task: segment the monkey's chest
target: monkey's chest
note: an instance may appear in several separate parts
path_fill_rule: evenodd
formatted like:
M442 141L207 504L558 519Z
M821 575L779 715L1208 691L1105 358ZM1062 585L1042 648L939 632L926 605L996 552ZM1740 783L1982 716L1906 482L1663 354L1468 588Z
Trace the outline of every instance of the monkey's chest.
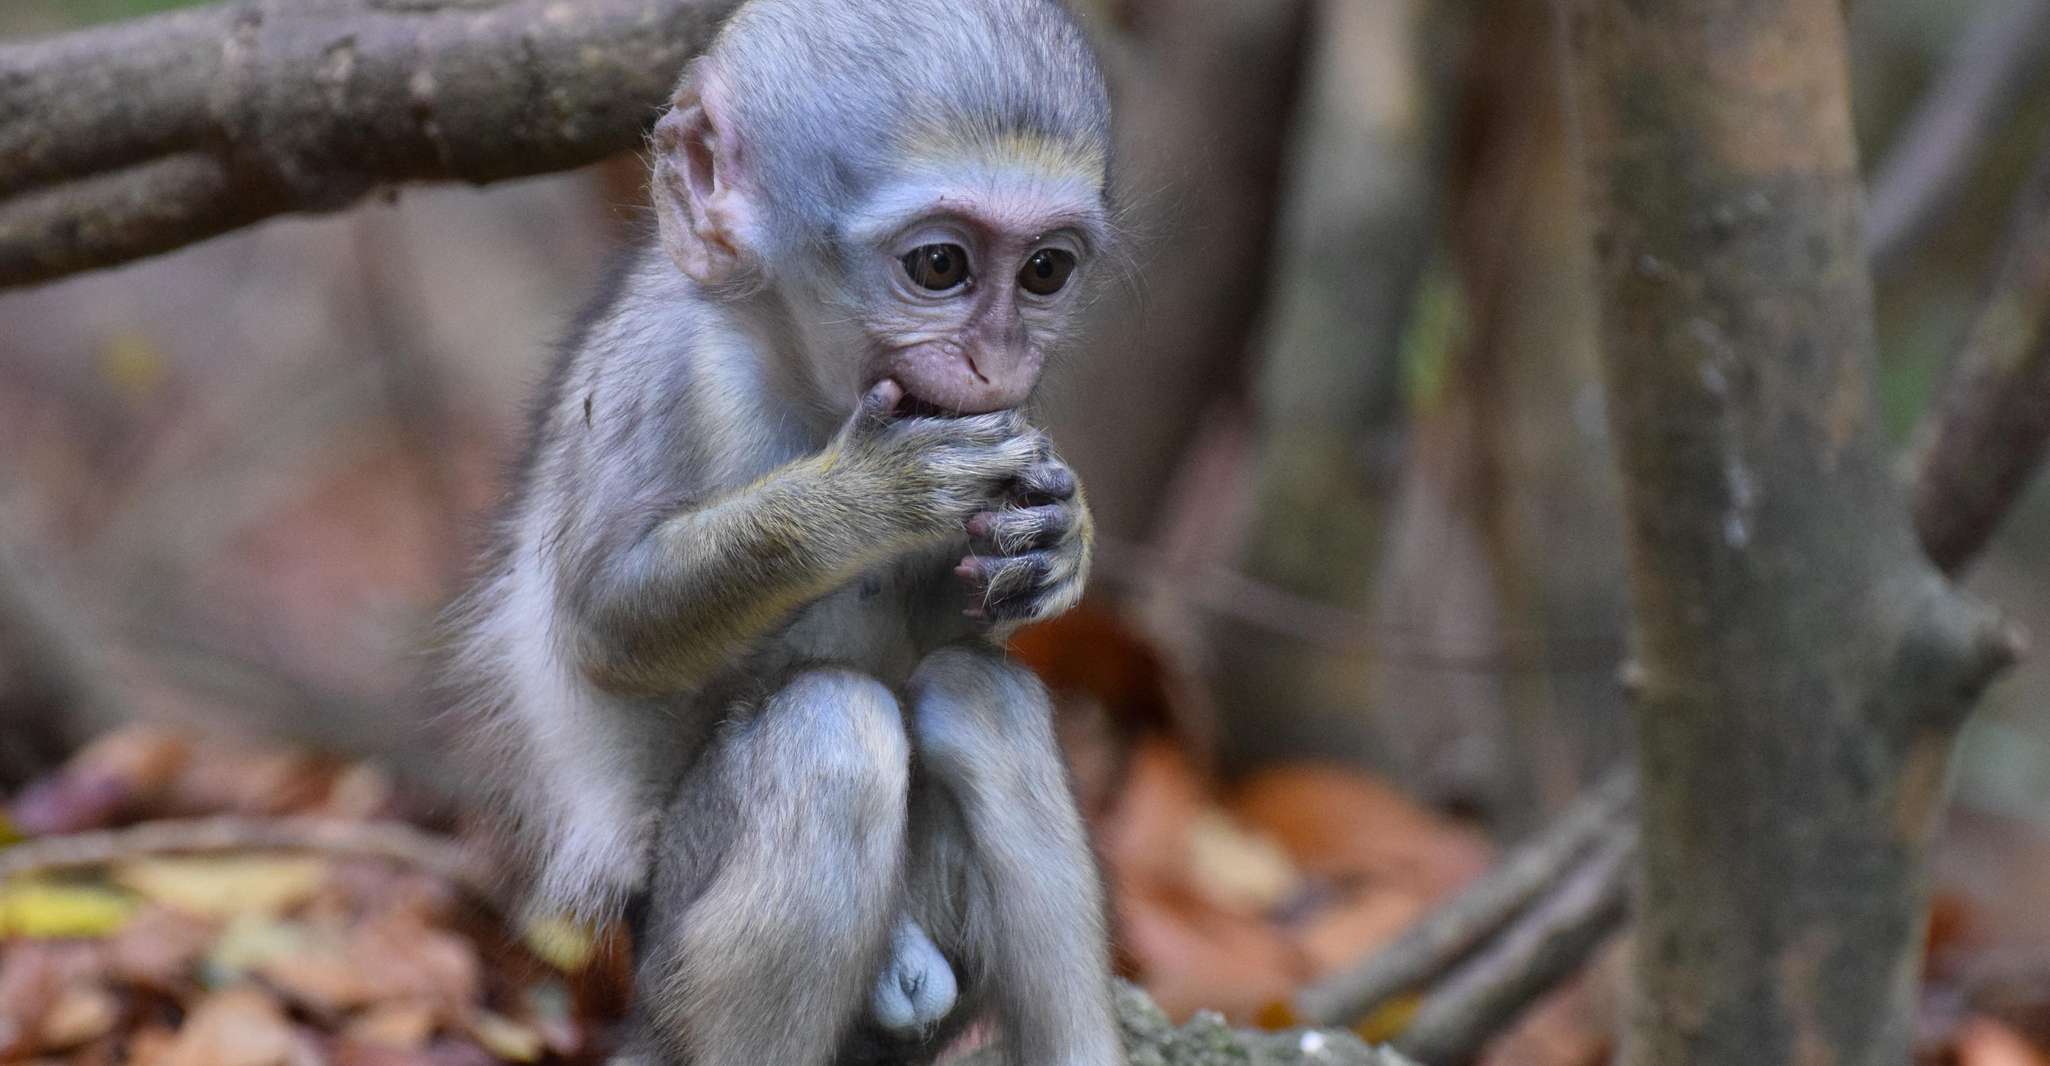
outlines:
M771 658L758 666L775 670L808 661L829 661L854 666L892 685L901 683L927 652L964 636L968 628L961 611L967 606L966 595L951 570L965 552L965 542L918 552L878 565L798 611L761 653Z

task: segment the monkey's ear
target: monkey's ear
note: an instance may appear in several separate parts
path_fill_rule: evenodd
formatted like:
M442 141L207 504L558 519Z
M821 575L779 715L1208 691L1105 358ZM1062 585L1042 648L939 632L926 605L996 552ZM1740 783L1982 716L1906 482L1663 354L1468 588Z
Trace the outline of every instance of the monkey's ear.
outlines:
M739 280L758 268L760 261L752 240L754 215L749 188L740 171L738 143L716 103L716 93L707 93L703 69L692 72L653 131L653 199L664 249L685 274L704 285L717 285Z

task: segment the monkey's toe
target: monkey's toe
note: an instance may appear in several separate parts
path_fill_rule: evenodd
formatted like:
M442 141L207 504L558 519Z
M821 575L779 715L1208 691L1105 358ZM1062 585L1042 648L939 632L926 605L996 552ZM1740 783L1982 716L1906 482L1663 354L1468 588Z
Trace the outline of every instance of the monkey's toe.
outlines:
M911 1037L936 1027L954 1007L958 992L953 969L920 926L907 919L902 921L892 935L890 950L872 998L871 1012L877 1025L895 1035Z

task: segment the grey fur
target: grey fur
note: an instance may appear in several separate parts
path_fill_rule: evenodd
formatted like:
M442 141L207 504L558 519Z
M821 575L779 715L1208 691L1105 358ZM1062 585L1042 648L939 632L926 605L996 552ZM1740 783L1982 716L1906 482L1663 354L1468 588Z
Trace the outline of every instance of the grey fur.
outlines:
M603 920L649 892L633 1037L621 1061L661 1066L814 1066L925 1062L987 1010L1020 1066L1110 1066L1121 1061L1111 1020L1100 893L1037 683L993 650L1013 626L1067 609L1086 582L1091 523L1074 475L1016 409L958 418L900 418L876 409L878 352L934 321L886 304L872 275L892 251L863 243L907 209L889 198L902 174L952 164L903 156L906 143L1016 153L1015 135L1107 160L1108 118L1101 78L1074 23L1047 0L750 0L678 93L684 101L714 69L731 92L730 132L742 147L761 276L738 288L692 279L664 246L637 247L570 337L535 414L531 441L476 583L449 613L447 683L468 726L476 775L497 794L507 836L526 850L536 906ZM1071 303L1039 302L1017 316L1017 342L1039 356L1070 343ZM1049 186L1007 160L977 177L1022 218ZM706 215L670 214L687 246ZM1095 213L1083 214L1080 242L1100 239ZM1013 252L1040 238L1029 230L1004 237ZM694 194L657 181L656 199Z

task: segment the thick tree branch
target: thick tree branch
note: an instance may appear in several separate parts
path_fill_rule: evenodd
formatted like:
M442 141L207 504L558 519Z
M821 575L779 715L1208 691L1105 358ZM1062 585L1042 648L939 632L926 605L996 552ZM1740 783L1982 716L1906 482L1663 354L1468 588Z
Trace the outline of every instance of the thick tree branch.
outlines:
M1928 415L1911 495L1923 550L1944 574L1956 574L1974 562L2050 450L2050 147L2046 149L2014 206L2006 252L1943 400ZM1625 920L1624 911L1544 905L1597 869L1607 880L1604 892L1623 893L1631 864L1590 865L1581 847L1591 796L1523 847L1509 860L1357 968L1305 991L1297 1006L1302 1015L1320 1024L1343 1024L1375 1012L1406 991L1437 981L1468 951L1489 950L1470 938L1476 924L1489 942L1549 938L1586 945L1586 955ZM1637 846L1633 807L1623 806L1595 835ZM1446 984L1432 990L1426 1004L1441 1003L1446 1014L1460 1013L1471 990ZM1574 861L1547 864L1543 882L1531 884L1525 860L1534 855L1562 855ZM1997 661L2016 650L2014 637L2003 633L1979 647ZM2036 0L2023 0L2005 14L2019 18ZM1532 985L1530 1000L1545 990ZM1635 776L1628 784L1634 804Z
M338 210L378 188L406 181L455 180L481 183L572 168L633 147L666 98L686 59L704 45L734 0L239 0L0 47L0 287L41 281L178 247L282 212Z
M1568 30L1595 228L1606 382L1624 482L1636 648L1640 649L1638 740L1641 779L1639 933L1626 1062L1717 1066L1825 1058L1850 1066L1878 1066L1908 1059L1927 843L1940 810L1952 728L2011 651L1997 619L1949 587L1916 545L1906 503L1885 462L1875 405L1872 295L1863 245L1841 10L1833 0L1570 0Z

